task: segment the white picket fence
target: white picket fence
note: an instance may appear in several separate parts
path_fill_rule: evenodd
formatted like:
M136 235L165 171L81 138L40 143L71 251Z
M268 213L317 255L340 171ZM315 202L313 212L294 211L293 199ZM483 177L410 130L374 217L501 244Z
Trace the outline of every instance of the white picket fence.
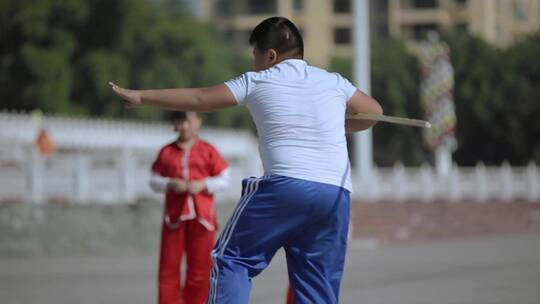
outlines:
M26 161L20 162L4 163L0 170L0 201L19 201L39 203L50 201L56 201L82 204L93 203L130 203L143 200L159 200L161 195L152 192L148 184L153 155L137 154L125 150L114 153L104 154L82 154L60 155L45 160L34 153L28 152ZM532 163L526 167L512 167L505 165L498 167L486 167L482 165L467 168L455 167L449 176L438 176L432 168L428 166L409 168L397 165L392 168L377 168L371 181L363 181L353 177L354 199L367 202L386 201L404 202L409 201L421 201L430 202L439 200L488 202L493 201L520 201L540 202L540 173L536 164ZM240 183L242 178L260 173L254 173L251 168L243 165L242 159L231 164L233 174L230 188L217 195L217 200L224 202L236 201L240 193Z
M439 176L431 166L426 165L419 167L405 167L399 164L391 168L375 168L373 176L369 181L356 180L354 197L360 200L367 201L394 201L398 202L411 201L419 201L430 202L439 200L452 201L476 201L480 202L501 201L508 202L517 200L521 201L540 202L540 172L536 164L531 162L527 167L512 167L507 164L497 167L487 167L480 163L474 167L460 167L454 166L448 176Z
M59 155L49 158L43 158L28 148L26 161L4 162L0 170L0 201L31 202L35 203L54 202L63 202L80 204L97 203L107 204L126 203L132 203L138 201L153 201L162 199L162 194L152 192L149 186L150 170L154 155L143 153L132 153L127 150L113 152L106 154L73 154ZM231 184L228 189L217 194L218 201L229 201L234 200L239 196L241 179L248 174L249 167L245 166L233 159L229 161L232 171Z
M0 111L0 201L17 201L41 203L51 201L62 201L81 204L92 203L130 203L135 201L160 199L161 195L153 193L149 187L150 167L158 149L176 136L169 124L123 122L99 119L87 119L46 116L41 120L62 152L48 159L40 158L32 148L38 129L28 113L12 113ZM480 164L475 167L454 167L448 175L440 176L429 166L409 168L398 164L392 168L375 168L372 176L364 180L355 176L357 172L353 170L354 199L367 202L386 201L430 201L443 200L455 201L472 200L481 202L518 200L540 202L540 173L536 164L532 163L525 167L511 167L507 164L499 167L486 167ZM240 192L240 182L243 177L262 175L256 140L252 134L236 130L203 129L200 136L215 145L228 161L232 170L231 188L217 195L217 201L233 201L238 199Z
M161 195L153 193L148 185L151 165L160 147L172 141L178 136L173 130L171 123L148 123L102 119L88 119L45 115L36 122L36 118L27 113L0 111L0 201L29 201L37 203L51 201L65 201L79 203L108 203L129 202L148 199L159 199ZM248 131L204 128L200 130L201 138L213 144L229 163L232 173L231 187L222 193L217 194L219 199L228 200L237 198L240 191L240 181L243 176L262 174L256 138ZM41 159L33 149L35 140L41 127L45 127L60 152L48 159Z

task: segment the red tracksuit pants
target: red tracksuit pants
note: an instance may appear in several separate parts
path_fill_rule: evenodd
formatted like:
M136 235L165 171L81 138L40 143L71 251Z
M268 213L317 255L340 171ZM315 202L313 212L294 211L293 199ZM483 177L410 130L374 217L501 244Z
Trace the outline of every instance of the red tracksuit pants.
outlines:
M293 301L293 295L292 290L290 286L291 285L289 285L286 298L286 304L291 304L295 303Z
M211 268L212 264L211 259L211 251L214 245L215 237L215 231L209 231L195 219L183 222L178 228L170 228L164 223L162 229L161 248L159 266L158 283L158 300L159 304L205 304L209 290L209 281ZM186 275L184 287L180 281L182 260L184 253L186 254Z

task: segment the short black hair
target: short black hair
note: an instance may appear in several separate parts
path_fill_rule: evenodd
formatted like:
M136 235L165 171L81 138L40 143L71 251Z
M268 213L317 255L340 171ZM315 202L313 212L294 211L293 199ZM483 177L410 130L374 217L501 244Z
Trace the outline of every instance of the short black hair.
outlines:
M174 122L179 121L183 121L187 119L189 114L191 113L197 115L195 116L199 116L197 112L190 112L180 111L176 111L171 114L171 121Z
M291 21L283 17L271 17L258 24L253 30L249 39L249 43L264 53L270 49L274 49L279 54L291 53L291 55L300 55L303 59L304 49L303 40L299 30Z

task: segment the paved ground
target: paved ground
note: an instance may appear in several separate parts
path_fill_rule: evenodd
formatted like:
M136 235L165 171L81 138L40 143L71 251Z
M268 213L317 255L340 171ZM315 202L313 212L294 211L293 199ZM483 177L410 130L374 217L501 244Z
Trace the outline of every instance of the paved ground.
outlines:
M481 240L459 241L422 245L387 247L379 249L362 249L359 243L351 244L341 296L341 303L377 304L496 304L540 304L540 236L520 236ZM155 303L155 276L156 256L113 257L23 258L0 258L0 303L6 304L39 303L44 304L73 303L82 304L111 303L120 304ZM285 292L286 277L283 256L278 255L268 270L255 280L251 303L260 304L281 303Z

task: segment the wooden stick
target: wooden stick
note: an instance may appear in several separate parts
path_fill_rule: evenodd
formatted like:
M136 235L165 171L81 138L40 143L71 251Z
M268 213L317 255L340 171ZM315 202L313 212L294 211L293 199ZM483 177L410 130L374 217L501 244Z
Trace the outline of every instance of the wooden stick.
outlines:
M347 114L346 117L348 119L359 119L379 121L387 122L397 124L406 125L424 128L431 128L431 124L429 122L422 120L412 119L399 117L382 115L363 113L359 113L355 114Z

